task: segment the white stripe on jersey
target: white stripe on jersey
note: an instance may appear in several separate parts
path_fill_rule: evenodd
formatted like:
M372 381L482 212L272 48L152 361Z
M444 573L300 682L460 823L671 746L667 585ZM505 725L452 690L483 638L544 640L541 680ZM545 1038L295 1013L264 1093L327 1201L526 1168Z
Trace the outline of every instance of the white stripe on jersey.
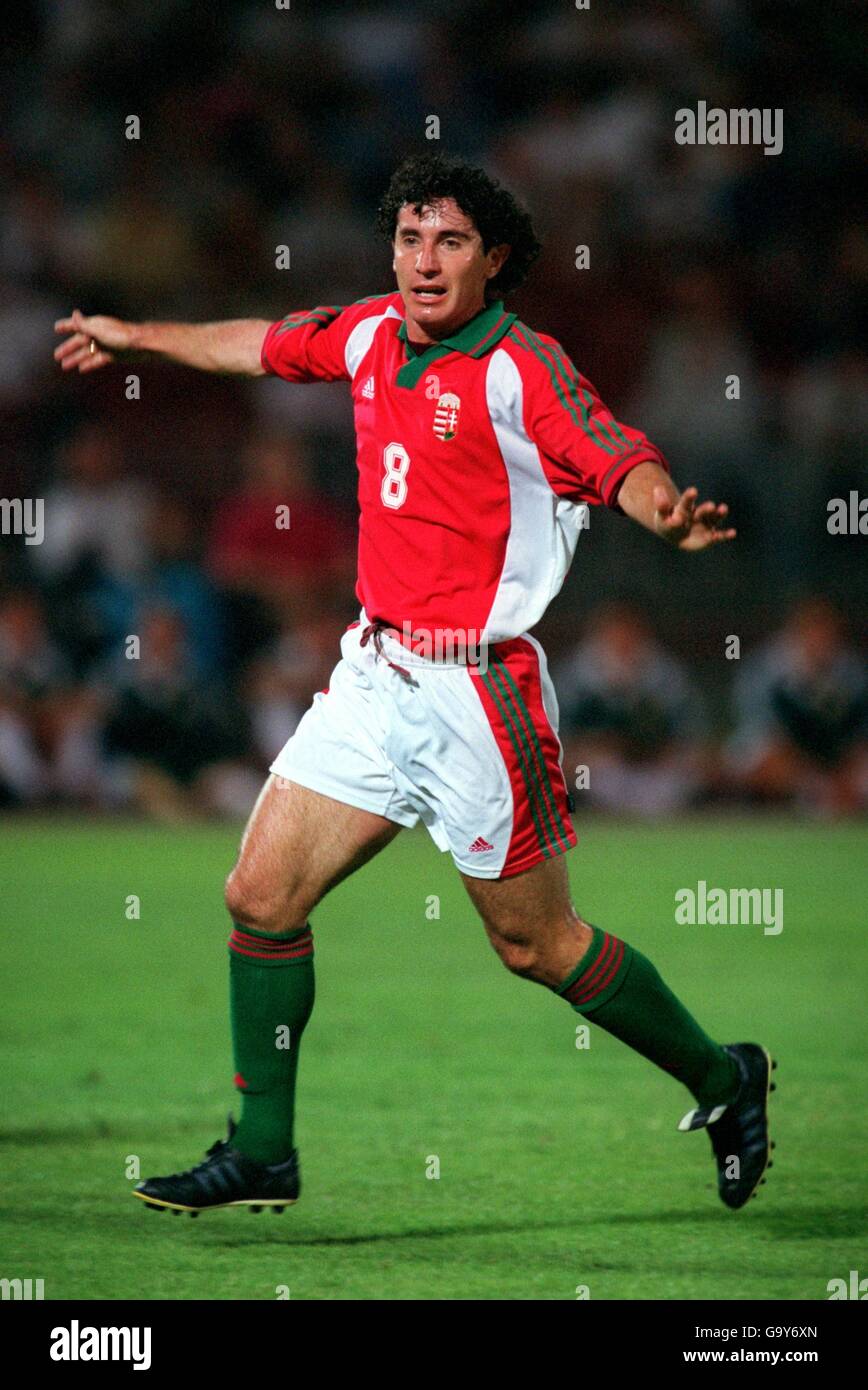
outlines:
M383 314L364 318L349 335L345 348L345 361L351 381L353 380L361 362L370 350L375 332L385 319L392 317L399 319L402 317L391 304Z
M584 512L584 506L556 496L543 470L538 449L525 431L523 413L523 392L520 371L508 352L498 347L491 355L486 378L487 407L506 470L510 494L510 526L502 571L484 634L489 642L505 641L535 625L562 586L576 547Z

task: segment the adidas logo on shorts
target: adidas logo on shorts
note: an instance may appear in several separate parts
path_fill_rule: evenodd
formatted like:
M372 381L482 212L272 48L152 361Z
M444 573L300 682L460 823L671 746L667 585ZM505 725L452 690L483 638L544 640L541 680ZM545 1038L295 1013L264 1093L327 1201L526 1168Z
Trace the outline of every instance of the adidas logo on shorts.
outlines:
M374 377L370 376L365 382L362 388L361 394L363 399L374 399L375 391Z
M480 835L469 847L469 852L476 852L491 851L494 847L483 838Z

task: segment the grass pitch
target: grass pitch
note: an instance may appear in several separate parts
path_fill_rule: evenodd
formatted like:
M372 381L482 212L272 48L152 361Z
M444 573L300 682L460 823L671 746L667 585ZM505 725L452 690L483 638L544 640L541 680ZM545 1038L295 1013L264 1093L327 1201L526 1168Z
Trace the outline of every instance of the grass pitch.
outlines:
M574 1299L583 1285L593 1299L826 1299L828 1280L868 1269L865 1233L866 841L865 829L753 821L697 821L663 827L580 823L580 847L569 855L576 905L584 915L640 947L711 1033L722 1041L759 1040L780 1060L771 1110L776 1164L758 1198L738 1214L718 1201L707 1135L680 1135L675 1126L691 1102L686 1090L592 1025L588 1050L575 1047L579 1016L546 991L509 976L491 952L448 857L439 855L424 833L405 833L377 859L335 891L314 915L318 999L302 1047L297 1134L304 1186L301 1202L280 1216L226 1210L191 1219L153 1214L130 1197L138 1158L143 1176L191 1166L223 1131L232 1104L222 880L239 839L237 830L6 820L0 828L3 1005L0 1014L0 1056L5 1094L0 1140L3 1277L44 1278L46 1299L296 1299ZM711 886L783 888L784 928L777 937L756 926L676 926L673 895L701 879Z

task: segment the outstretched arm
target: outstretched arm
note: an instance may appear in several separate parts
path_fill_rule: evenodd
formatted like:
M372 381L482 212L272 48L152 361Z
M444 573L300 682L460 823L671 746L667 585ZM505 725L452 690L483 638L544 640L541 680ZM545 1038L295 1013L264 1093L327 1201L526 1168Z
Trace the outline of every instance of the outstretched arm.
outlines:
M705 502L697 505L698 490L693 486L680 493L665 470L653 462L645 462L632 469L625 478L618 494L618 502L625 513L672 545L683 550L701 550L715 543L733 539L737 533L734 528L726 527L728 505Z
M54 356L64 371L77 370L84 373L97 369L128 353L150 353L203 371L250 376L264 375L260 354L269 323L265 320L243 319L201 324L168 323L131 323L103 315L85 316L75 309L71 316L55 322L55 332L70 335L55 349Z

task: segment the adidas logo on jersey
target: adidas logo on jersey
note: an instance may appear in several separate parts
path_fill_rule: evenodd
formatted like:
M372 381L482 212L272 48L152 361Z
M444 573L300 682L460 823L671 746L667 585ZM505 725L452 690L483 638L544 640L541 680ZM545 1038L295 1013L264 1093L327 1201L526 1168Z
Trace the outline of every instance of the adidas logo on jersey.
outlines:
M433 425L433 430L436 436L442 440L447 441L453 438L457 434L461 405L460 398L453 393L444 393L439 397L435 411Z
M362 398L370 400L374 399L375 393L375 388L374 377L370 376L365 382L362 388L361 394Z
M484 838L480 836L469 846L469 852L476 852L491 851L494 847L485 840Z

